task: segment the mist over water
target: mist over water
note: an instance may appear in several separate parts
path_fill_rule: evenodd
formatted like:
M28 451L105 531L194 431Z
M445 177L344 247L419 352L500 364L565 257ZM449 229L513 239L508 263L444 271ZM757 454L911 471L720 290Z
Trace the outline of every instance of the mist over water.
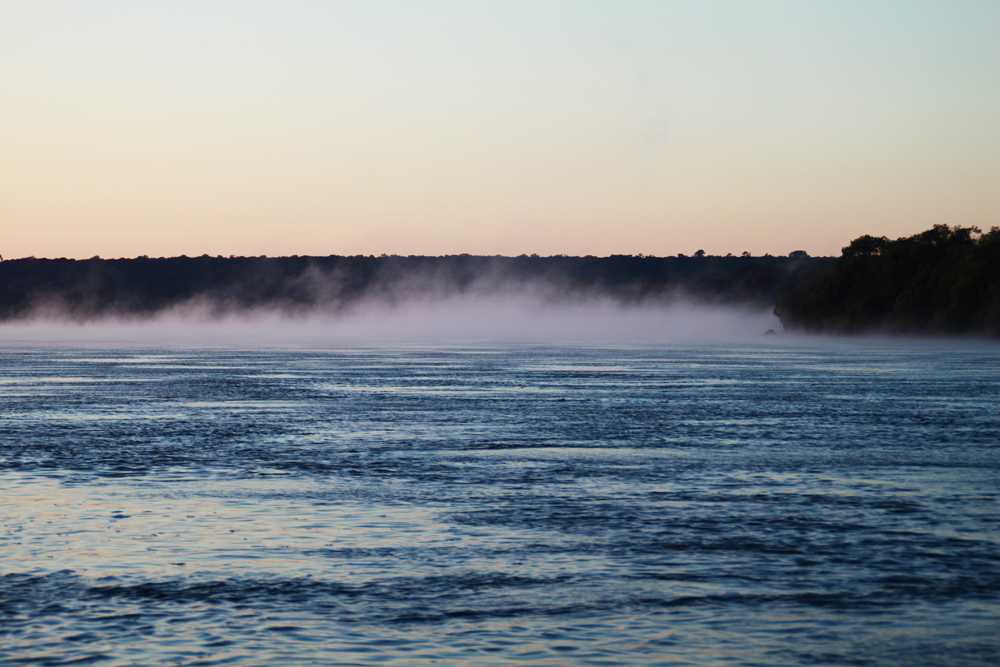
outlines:
M0 324L0 342L156 344L296 345L346 344L352 342L394 342L447 343L475 342L557 344L644 344L677 342L754 340L771 330L780 330L780 323L769 309L758 307L713 306L684 300L660 304L626 305L611 299L554 300L535 293L414 298L394 303L371 298L333 314L315 311L292 315L265 309L223 315L196 301L147 319L104 318L82 322L70 321L55 310L43 311L33 318Z
M189 664L578 665L992 665L1000 651L995 626L1000 615L1000 462L1000 345L979 342L835 339L763 334L776 323L768 311L681 304L636 307L595 300L568 304L523 297L378 302L330 316L267 313L218 318L192 307L143 321L97 321L81 325L46 318L0 328L0 664Z
M113 3L60 1L3 3L0 20L0 400L0 666L179 667L1000 667L1000 226L1000 38L1000 0L859 2L558 1Z

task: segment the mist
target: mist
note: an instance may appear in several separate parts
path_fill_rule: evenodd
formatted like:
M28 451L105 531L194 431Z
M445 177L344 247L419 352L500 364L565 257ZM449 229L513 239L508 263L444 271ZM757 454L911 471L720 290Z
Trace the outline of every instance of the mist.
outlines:
M124 345L339 346L403 343L423 344L478 343L571 344L607 345L715 341L759 340L768 330L780 330L780 323L770 308L708 305L676 299L665 303L623 304L607 297L558 302L541 294L523 293L416 298L399 302L371 298L334 313L322 311L294 314L264 308L220 315L209 306L194 301L144 319L111 317L79 322L50 311L29 318L0 324L0 343Z

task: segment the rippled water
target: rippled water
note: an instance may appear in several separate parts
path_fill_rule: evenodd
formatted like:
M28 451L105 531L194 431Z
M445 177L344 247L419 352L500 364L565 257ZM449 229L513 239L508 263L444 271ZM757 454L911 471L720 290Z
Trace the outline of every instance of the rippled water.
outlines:
M112 664L507 664L987 665L1000 657L1000 347L974 344L779 343L744 346L600 348L472 347L287 350L7 347L0 354L0 663L48 664L87 660Z

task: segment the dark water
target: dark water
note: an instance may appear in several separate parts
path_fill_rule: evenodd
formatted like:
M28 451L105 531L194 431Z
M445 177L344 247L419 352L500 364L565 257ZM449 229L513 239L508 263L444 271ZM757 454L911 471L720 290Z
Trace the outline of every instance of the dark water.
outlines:
M971 344L777 343L772 345L611 349L516 347L282 350L6 347L0 358L0 662L138 664L504 664L989 665L1000 660L1000 347Z

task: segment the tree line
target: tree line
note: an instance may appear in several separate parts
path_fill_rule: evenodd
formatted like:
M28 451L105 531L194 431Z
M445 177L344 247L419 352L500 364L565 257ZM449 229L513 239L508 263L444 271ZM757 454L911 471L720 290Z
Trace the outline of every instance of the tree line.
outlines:
M79 260L30 258L0 261L0 322L47 315L83 321L107 317L144 318L193 303L206 313L222 315L260 309L296 314L323 312L333 314L369 299L389 303L466 295L530 292L538 298L565 301L605 298L624 304L651 304L685 300L720 305L772 306L786 330L832 333L970 334L1000 336L1000 229L938 225L921 233L894 240L866 235L851 241L837 258L813 257L799 250L786 257L710 256L699 250L693 256L659 257L643 255L582 256L397 256L189 257Z
M1000 228L994 227L984 234L978 227L937 225L923 232L894 240L885 237L861 236L842 249L842 255L834 262L805 272L785 286L778 298L776 312L786 329L827 333L850 333L877 332L907 334L962 334L1000 336Z
M173 308L193 304L210 313L222 314L259 309L289 313L336 312L368 299L397 304L407 300L483 294L529 292L540 298L558 301L604 298L627 304L662 302L683 299L715 304L751 304L764 308L772 305L799 263L831 261L804 257L720 257L701 254L693 257L656 257L641 255L614 255L609 257L535 256L389 256L191 257L75 260L27 258L0 262L0 321L48 314L83 321L111 316L130 318L149 317Z

